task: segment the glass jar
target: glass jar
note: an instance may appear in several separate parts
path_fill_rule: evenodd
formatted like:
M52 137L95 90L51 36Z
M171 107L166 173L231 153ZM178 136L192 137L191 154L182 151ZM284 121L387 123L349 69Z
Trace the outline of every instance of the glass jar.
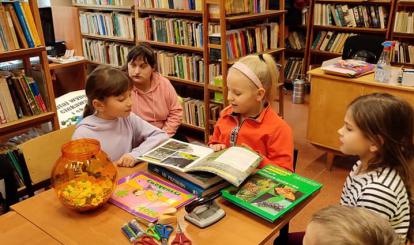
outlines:
M103 205L110 197L116 184L117 170L104 151L101 150L99 141L92 139L80 139L73 140L63 145L61 149L61 156L54 165L51 178L52 185L56 192L58 198L62 203L65 206L78 211L85 211L97 208Z

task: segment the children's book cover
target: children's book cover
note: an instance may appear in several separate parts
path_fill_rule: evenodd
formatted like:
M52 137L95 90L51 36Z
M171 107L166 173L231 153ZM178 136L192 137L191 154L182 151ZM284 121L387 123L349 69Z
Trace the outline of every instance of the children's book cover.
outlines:
M322 185L316 182L272 165L268 165L251 176L238 188L230 187L222 190L223 197L241 207L269 221L273 222L278 218L311 195L322 187Z
M123 178L119 180L114 192L109 201L115 205L135 215L145 219L151 222L155 222L163 211L171 207L178 208L190 202L194 199L194 196L187 191L181 188L143 172L138 172L134 174Z

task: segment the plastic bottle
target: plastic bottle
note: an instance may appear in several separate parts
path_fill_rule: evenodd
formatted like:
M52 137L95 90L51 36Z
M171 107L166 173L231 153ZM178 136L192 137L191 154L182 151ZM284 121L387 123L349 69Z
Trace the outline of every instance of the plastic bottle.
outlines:
M391 75L391 71L390 56L391 50L394 45L394 41L386 41L381 44L384 46L383 51L377 63L375 72L374 79L379 82L385 83L389 82Z

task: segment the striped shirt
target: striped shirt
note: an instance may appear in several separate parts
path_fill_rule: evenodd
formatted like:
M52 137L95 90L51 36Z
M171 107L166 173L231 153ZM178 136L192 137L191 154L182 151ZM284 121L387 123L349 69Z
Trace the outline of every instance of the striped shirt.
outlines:
M389 220L391 225L397 233L404 239L406 239L410 220L409 211L409 204L407 192L404 184L398 173L394 169L388 168L380 168L376 170L356 175L361 164L359 160L355 165L347 178L342 191L341 200L342 205L361 207L369 209L378 213L382 216Z

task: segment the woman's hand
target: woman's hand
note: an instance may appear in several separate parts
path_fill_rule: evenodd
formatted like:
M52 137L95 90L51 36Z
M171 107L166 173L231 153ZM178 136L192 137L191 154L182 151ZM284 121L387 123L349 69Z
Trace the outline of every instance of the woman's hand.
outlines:
M134 167L137 162L137 159L136 159L132 156L129 154L124 154L120 159L115 162L116 164L117 165L121 167Z
M215 152L218 151L225 149L227 147L223 144L210 144L209 147L213 149Z

